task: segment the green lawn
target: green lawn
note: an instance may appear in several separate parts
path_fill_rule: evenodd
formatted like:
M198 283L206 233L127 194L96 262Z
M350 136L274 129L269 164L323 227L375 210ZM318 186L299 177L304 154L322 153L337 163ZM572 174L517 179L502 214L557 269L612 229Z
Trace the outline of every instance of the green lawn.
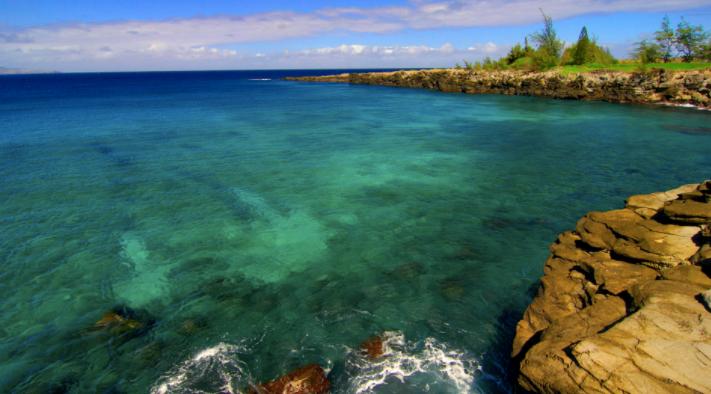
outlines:
M599 70L618 71L623 71L632 72L640 70L640 64L620 63L621 64L611 64L607 65L597 64L589 64L577 66L561 66L560 68L563 74L586 72ZM672 71L691 70L696 70L711 69L711 63L695 62L690 63L657 63L647 64L646 69L650 69L659 68Z

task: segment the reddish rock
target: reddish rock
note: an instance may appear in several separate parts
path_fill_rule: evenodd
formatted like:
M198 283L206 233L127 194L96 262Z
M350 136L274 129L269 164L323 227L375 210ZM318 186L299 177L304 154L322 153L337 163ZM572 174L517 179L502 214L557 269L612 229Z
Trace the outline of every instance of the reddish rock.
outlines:
M277 379L261 385L251 392L263 394L321 394L328 393L330 388L330 384L323 369L318 364L311 364L293 371Z
M366 354L368 358L372 360L376 359L380 357L384 354L385 350L383 341L380 336L374 336L361 343L360 348L362 352Z

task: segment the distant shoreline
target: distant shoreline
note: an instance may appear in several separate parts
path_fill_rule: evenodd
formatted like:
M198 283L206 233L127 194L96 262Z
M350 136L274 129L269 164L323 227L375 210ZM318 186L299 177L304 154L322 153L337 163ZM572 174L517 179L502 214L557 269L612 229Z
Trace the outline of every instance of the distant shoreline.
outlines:
M427 69L425 70L405 70L390 72L356 73L346 73L334 75L293 77L284 78L293 81L344 83L431 89L440 91L473 94L498 94L546 97L550 98L603 101L619 103L650 104L659 104L670 106L692 107L706 110L711 109L711 69L686 71L672 71L660 69L654 69L644 72L608 71L591 71L572 73L566 73L556 70L540 72L518 71L497 71L454 69Z

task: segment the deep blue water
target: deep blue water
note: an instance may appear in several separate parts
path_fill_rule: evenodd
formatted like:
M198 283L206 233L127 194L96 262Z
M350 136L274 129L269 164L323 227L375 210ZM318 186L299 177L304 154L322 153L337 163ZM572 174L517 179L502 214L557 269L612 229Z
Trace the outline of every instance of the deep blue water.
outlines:
M282 81L284 75L327 74L334 71L255 71L229 72L71 74L0 77L0 392L212 392L237 391L316 361L329 371L334 392L506 392L511 389L508 355L514 325L529 301L552 241L587 211L620 207L628 195L663 190L711 177L711 115L696 110L501 96L446 94L421 90ZM379 334L384 336L392 354L377 363L365 360L356 349L363 340ZM140 328L122 332L98 328L95 323L113 309L140 322Z

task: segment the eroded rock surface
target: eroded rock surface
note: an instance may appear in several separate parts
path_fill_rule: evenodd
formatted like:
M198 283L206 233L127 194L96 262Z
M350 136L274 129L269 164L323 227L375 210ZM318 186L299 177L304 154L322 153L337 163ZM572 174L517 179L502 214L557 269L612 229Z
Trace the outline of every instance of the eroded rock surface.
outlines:
M251 392L262 394L324 394L329 392L330 384L323 369L318 364L311 364L294 371L275 380L261 385Z
M698 185L686 185L670 191L629 197L625 209L589 213L578 222L575 231L562 233L551 247L538 293L517 326L512 355L519 364L519 384L528 391L551 393L575 392L618 393L711 393L711 309L708 304L711 292L711 246L711 180Z
M286 79L317 82L343 82L348 83L433 89L445 92L457 92L475 94L495 94L536 96L569 99L600 100L614 102L687 104L707 108L711 106L711 70L693 71L674 71L656 70L640 73L598 71L594 72L562 74L557 71L535 72L506 70L502 71L481 71L458 69L433 69L429 70L407 70L392 72L357 73L323 76L297 77Z

